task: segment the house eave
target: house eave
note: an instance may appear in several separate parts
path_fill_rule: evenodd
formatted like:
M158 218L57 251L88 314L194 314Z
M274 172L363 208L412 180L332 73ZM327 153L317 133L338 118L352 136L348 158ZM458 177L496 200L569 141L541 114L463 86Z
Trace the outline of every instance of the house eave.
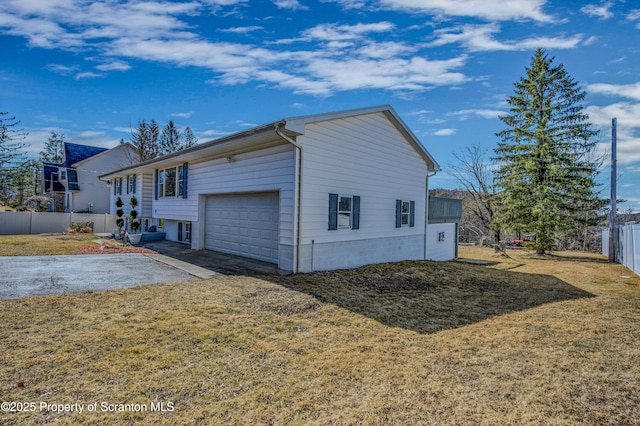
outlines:
M107 180L114 177L130 174L134 174L174 165L185 162L195 163L237 154L259 148L283 144L284 142L276 133L276 127L281 121L277 121L223 137L153 159L117 170L99 176L99 180Z

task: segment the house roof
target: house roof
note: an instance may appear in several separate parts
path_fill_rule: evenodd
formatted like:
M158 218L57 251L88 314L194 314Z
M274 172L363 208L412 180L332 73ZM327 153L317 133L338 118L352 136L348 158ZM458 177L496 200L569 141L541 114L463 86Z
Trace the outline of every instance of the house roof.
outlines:
M100 176L103 180L126 173L134 173L148 169L151 164L154 168L173 165L178 160L185 162L200 160L210 157L230 155L247 149L271 145L283 142L276 132L278 129L291 138L304 134L306 124L374 113L383 113L398 130L409 142L426 163L431 171L437 171L441 170L439 165L401 119L390 105L381 105L372 107L288 118L269 123L229 135L135 165L123 168Z
M73 164L72 165L79 167L84 163L94 160L119 150L125 150L130 151L131 156L135 156L137 153L134 146L129 142L119 144L115 147L107 149L92 156L88 157Z
M64 142L64 161L61 165L65 167L70 167L74 164L105 151L108 149L106 148L97 147Z

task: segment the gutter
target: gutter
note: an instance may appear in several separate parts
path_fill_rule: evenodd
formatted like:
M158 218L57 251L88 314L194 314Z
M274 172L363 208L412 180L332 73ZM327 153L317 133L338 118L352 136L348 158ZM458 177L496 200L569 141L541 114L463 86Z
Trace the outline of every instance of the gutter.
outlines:
M275 124L275 131L277 135L293 145L296 149L298 154L296 167L297 171L296 180L297 180L296 197L296 241L294 249L294 256L295 260L293 273L298 273L300 269L300 258L301 228L301 200L302 178L302 162L303 150L301 145L291 138L283 133L282 130L286 125L286 121L281 121Z

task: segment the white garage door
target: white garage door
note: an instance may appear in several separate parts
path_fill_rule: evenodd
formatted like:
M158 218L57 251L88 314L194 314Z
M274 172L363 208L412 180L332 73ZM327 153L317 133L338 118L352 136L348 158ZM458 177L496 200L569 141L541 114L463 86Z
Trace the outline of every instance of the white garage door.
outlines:
M206 203L206 215L205 248L213 250L252 258L278 264L279 193L264 193L262 194L252 194L213 196L208 197Z

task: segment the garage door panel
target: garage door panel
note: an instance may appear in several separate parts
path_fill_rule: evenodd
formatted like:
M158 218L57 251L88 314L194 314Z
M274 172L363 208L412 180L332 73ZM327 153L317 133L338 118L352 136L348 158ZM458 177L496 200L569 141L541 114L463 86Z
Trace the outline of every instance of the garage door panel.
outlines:
M247 194L216 196L207 197L205 219L206 223L205 238L205 248L209 249L253 258L274 263L278 263L279 223L279 197L277 193Z

